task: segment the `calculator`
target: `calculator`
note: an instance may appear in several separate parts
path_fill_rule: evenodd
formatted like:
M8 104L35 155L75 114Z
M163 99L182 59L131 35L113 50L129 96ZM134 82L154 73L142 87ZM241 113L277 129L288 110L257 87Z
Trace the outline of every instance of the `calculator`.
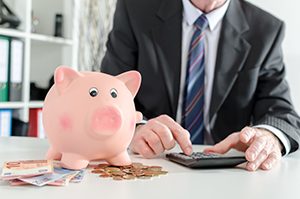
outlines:
M172 161L190 168L227 168L234 167L242 163L247 161L245 157L246 156L238 155L227 155L217 154L198 152L193 152L190 156L186 155L183 153L170 153L166 155L167 158Z

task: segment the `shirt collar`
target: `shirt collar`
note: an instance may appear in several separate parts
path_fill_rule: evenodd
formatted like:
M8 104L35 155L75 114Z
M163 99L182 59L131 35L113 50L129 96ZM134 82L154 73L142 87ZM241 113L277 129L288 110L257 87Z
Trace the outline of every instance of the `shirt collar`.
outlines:
M191 0L182 0L183 6L183 20L190 26L194 24L194 23L203 13L200 9L196 8L190 1ZM226 0L226 2L220 7L206 14L206 18L207 17L210 30L211 30L212 32L220 20L221 21L225 14L228 8L230 0Z

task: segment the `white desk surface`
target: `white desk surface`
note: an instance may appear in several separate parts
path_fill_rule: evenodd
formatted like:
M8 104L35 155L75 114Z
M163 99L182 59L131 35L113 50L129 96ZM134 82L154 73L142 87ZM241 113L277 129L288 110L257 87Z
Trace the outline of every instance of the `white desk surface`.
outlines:
M68 199L84 198L88 199L97 198L109 198L124 199L128 198L132 199L137 198L141 199L188 198L196 198L203 199L214 198L219 199L226 198L231 199L235 198L240 199L279 199L300 198L300 153L297 152L287 157L283 158L280 164L270 171L263 171L249 172L239 168L227 169L193 170L168 161L163 156L156 159L144 159L138 156L132 156L132 161L141 162L147 165L159 165L170 172L166 175L153 178L149 180L145 180L141 179L128 181L115 181L111 179L103 179L92 173L88 170L82 182L77 184L71 182L68 186L62 187L57 187L47 186L43 187L25 186L11 186L6 182L0 181L0 198L21 199L29 198L34 199L42 198L43 199L63 198ZM2 166L4 161L24 159L43 159L48 147L47 140L43 140L34 138L18 137L14 137L8 138L0 137L0 165ZM194 146L194 150L200 150L202 146Z

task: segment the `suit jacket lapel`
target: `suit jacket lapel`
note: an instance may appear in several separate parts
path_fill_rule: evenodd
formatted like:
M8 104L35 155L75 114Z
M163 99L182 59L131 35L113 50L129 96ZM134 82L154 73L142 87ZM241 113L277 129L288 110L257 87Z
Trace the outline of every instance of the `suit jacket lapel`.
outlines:
M248 25L241 7L239 1L235 0L231 0L230 4L228 8L227 12L224 17L221 32L217 54L217 56L212 95L210 107L210 122L214 121L215 115L219 109L229 93L238 75L238 71L241 70L249 52L251 47L249 43L244 39L242 34L249 29Z
M157 17L156 26L152 29L153 38L161 70L164 78L164 82L168 92L168 97L171 111L174 118L175 118L178 101L179 89L180 85L181 61L181 49L182 27L182 7L181 0L169 0L165 1L162 1L161 5L157 13Z

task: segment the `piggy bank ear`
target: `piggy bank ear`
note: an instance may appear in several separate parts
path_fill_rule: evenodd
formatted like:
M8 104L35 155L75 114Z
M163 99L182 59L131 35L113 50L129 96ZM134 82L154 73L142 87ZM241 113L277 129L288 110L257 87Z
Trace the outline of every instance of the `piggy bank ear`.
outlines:
M60 66L56 68L54 76L54 81L57 89L60 95L61 94L65 91L65 90L71 83L73 81L81 76L81 74L74 70L69 67L65 66Z
M134 98L137 93L141 83L141 76L139 72L135 71L127 71L129 72L125 72L115 77L118 79L122 81L127 87L131 93Z

